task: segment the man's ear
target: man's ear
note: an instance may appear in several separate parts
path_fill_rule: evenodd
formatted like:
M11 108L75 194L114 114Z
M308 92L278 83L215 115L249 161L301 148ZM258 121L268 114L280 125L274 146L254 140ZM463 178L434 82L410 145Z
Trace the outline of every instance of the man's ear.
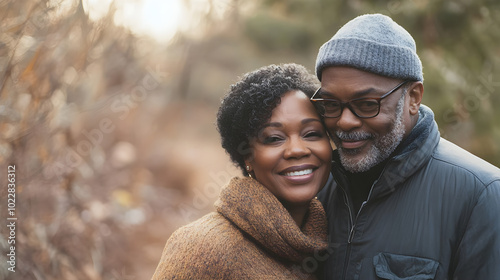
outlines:
M424 91L424 88L422 82L418 81L412 84L408 89L409 100L409 111L411 115L418 115L419 108L421 103Z

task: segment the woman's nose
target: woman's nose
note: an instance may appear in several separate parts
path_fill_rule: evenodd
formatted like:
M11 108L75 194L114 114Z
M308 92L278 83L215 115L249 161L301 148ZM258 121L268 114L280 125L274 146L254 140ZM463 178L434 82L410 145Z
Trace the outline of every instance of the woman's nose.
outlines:
M286 149L284 154L285 158L300 158L306 156L308 156L311 152L307 144L301 137L291 137L288 142L286 146Z

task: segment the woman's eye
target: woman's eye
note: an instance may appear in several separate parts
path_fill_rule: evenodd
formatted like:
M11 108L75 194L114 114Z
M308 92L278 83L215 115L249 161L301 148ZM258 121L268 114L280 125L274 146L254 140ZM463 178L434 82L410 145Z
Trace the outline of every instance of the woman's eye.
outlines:
M312 131L305 134L306 139L307 138L321 138L323 137L323 133L319 131Z
M266 137L263 142L265 143L263 144L268 144L277 142L281 141L281 137L275 136L268 136L270 137Z

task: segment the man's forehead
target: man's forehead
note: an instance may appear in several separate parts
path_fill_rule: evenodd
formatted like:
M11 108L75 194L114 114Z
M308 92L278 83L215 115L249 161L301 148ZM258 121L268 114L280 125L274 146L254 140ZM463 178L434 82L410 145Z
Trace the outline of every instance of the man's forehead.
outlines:
M321 91L330 93L334 93L337 91L344 91L355 92L359 95L365 94L373 91L378 92L387 90L388 88L401 82L399 79L391 78L372 73L354 68L342 66L334 66L325 68L322 74L321 87Z
M353 91L337 90L329 90L321 88L318 93L318 95L322 98L327 98L340 99L342 95L344 98L346 95L351 99L363 98L370 94L379 92L380 91L372 87L368 87L363 89Z

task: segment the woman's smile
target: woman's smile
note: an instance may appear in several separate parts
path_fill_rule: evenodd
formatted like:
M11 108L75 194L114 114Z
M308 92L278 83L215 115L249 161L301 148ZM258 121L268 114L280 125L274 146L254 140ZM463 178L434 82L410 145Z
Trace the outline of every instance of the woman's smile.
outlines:
M280 104L272 112L271 117L257 137L252 142L252 159L248 161L248 165L252 167L251 174L266 187L281 201L286 204L308 204L316 195L326 182L329 174L331 153L331 148L328 137L325 131L320 118L306 95L300 91L290 91L282 96Z

